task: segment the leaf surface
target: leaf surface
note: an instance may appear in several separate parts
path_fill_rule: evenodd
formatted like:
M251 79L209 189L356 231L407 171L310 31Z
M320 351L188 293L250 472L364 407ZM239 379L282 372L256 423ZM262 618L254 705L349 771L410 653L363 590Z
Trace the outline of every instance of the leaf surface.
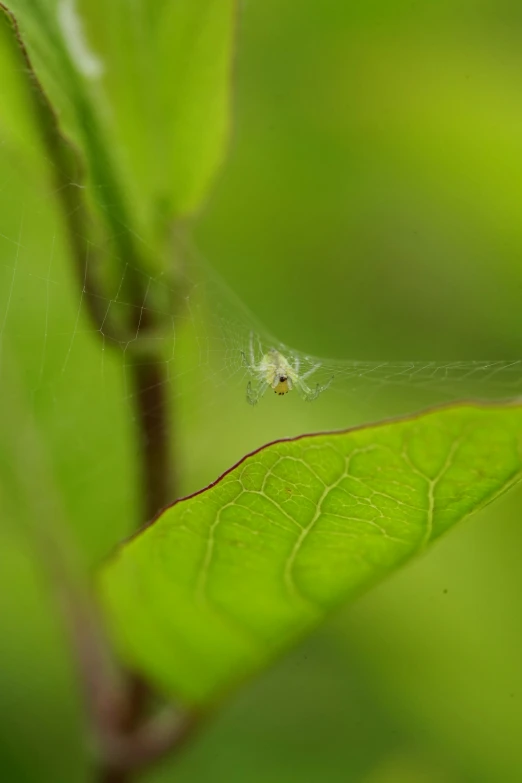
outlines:
M522 407L466 404L349 431L305 436L268 445L248 456L208 488L167 508L152 525L120 548L101 573L101 594L118 648L128 664L152 679L167 693L190 705L212 701L264 665L315 626L329 610L364 590L416 554L462 518L490 502L521 478Z

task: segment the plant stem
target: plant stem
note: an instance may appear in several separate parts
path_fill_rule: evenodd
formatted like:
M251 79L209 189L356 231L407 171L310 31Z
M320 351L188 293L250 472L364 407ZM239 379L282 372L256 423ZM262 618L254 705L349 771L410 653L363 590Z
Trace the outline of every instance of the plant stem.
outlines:
M132 365L132 373L139 445L143 504L143 521L149 521L175 497L175 478L169 422L167 391L169 387L166 364L159 358L148 357L146 361L135 360Z
M100 783L128 783L131 779L128 774L126 770L110 769L111 768L103 770L100 779Z
M142 771L174 749L180 749L200 724L202 716L197 713L188 714L181 718L170 709L158 714L141 725L130 736L113 735L106 749L108 752L104 766L100 771L99 783L129 783Z

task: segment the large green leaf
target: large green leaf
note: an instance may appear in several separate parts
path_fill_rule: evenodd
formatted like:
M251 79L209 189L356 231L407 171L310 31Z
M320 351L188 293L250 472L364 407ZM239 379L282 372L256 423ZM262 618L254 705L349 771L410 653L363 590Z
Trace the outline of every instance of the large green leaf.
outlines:
M127 663L146 674L168 693L189 704L209 702L264 664L319 622L328 610L363 590L420 551L460 519L494 499L521 478L522 407L466 404L350 431L314 435L273 443L250 455L204 491L180 501L165 511L151 526L120 549L101 573L102 597L118 647Z

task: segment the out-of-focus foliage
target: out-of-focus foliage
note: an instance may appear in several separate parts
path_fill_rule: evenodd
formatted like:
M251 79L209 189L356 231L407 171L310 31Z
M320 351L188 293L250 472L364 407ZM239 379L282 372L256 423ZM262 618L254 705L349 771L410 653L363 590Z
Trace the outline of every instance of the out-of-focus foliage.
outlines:
M95 189L95 198L104 219L118 236L132 235L138 228L156 251L156 264L168 219L188 216L201 206L224 156L229 127L230 91L236 12L235 0L203 0L196 5L185 0L174 3L77 2L73 0L13 0L7 5L15 14L39 76L59 114L61 126L77 142L85 156L88 179Z

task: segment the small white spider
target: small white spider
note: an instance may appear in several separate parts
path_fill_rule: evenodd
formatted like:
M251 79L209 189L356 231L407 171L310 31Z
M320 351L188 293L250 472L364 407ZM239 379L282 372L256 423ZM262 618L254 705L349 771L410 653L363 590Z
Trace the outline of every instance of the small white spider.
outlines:
M252 332L250 338L250 362L242 351L243 363L255 379L255 385L248 381L246 397L249 404L255 405L270 386L276 394L283 395L295 388L305 401L313 401L324 391L328 388L333 378L324 385L317 384L314 388L310 388L304 381L322 365L318 363L301 375L299 373L300 364L299 357L295 357L293 364L274 348L269 349L267 353L263 354L260 361L256 362L253 340Z

